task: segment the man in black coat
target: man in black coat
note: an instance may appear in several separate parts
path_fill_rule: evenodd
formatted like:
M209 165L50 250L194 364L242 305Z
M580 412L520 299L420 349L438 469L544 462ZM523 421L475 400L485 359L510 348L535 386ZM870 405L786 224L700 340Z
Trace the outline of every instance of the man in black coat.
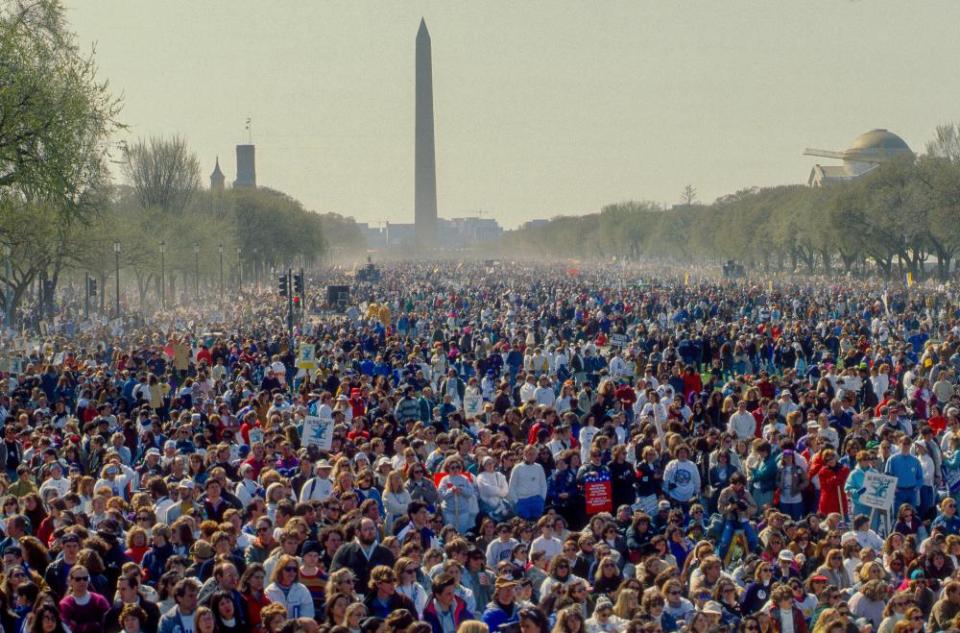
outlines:
M394 561L394 556L390 550L376 542L377 528L374 522L368 518L363 518L360 522L355 539L351 542L342 544L332 559L330 571L335 571L341 568L350 568L356 576L355 588L367 592L371 569L379 565L385 565L392 568Z

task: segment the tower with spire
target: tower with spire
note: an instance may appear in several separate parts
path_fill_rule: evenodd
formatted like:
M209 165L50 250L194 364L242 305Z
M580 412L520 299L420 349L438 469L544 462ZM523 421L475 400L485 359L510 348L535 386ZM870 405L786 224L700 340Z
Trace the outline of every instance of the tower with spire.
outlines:
M210 187L211 191L220 192L224 191L225 185L225 177L219 165L219 157L217 156L215 167L210 176Z
M424 20L422 18L416 38L415 76L415 232L416 240L420 246L430 248L436 246L437 236L437 197L432 74L432 58L431 39Z

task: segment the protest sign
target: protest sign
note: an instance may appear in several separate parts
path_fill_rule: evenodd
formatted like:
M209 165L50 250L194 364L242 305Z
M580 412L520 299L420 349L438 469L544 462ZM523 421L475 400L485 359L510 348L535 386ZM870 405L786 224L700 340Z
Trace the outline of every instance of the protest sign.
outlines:
M602 512L613 512L612 495L612 484L609 475L605 473L591 473L585 477L584 483L585 506L587 515L593 515Z
M893 506L896 492L897 482L897 478L880 473L871 471L865 473L863 483L864 491L859 498L859 503L865 506L881 510L890 510Z
M329 451L332 447L333 431L334 422L332 418L327 419L316 416L305 416L303 428L303 442L305 446L315 446L321 450Z
M316 363L315 346L312 344L301 344L299 347L296 366L300 368L308 369L316 367Z

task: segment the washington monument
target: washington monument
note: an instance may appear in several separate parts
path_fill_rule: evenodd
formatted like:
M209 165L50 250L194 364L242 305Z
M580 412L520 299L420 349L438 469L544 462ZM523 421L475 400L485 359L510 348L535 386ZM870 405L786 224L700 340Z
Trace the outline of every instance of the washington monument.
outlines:
M415 168L415 234L418 245L425 247L435 247L437 236L437 198L432 77L431 46L430 35L422 18L416 40Z

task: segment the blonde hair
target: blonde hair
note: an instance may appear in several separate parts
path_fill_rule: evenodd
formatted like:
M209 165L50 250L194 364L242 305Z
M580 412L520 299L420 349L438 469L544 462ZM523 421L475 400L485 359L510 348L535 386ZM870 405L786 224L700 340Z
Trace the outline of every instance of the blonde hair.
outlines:
M391 470L386 477L386 482L385 491L388 492L398 493L404 490L403 480L400 471L396 470Z
M632 618L639 606L639 592L635 589L628 587L624 587L618 592L616 602L613 608L613 612L617 616L628 620Z
M488 625L481 621L477 620L466 620L461 622L455 633L489 633L489 629Z

